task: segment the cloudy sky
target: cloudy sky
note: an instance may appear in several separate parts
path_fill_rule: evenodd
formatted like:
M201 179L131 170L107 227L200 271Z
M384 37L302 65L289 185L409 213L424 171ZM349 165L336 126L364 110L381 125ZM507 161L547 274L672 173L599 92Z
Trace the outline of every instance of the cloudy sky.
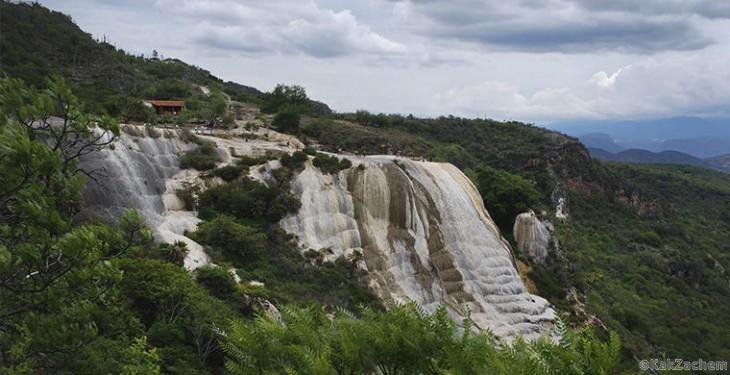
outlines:
M406 113L429 116L447 114L542 122L578 119L640 119L684 115L707 116L730 115L730 0L414 0L96 0L48 0L41 3L69 14L84 29L130 52L149 55L154 48L166 57L175 57L207 69L222 78L269 90L277 83L294 83L304 85L311 97L324 101L338 111L365 109L375 112Z

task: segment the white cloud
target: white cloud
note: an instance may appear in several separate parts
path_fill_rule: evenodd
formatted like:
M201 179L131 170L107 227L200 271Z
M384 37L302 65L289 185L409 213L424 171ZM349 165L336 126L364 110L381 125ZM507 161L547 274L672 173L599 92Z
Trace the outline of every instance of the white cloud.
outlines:
M277 0L237 2L232 1L188 0L157 0L157 7L188 18L193 25L192 38L199 46L248 53L302 54L322 58L329 58L348 55L386 55L401 54L407 52L406 46L381 35L362 23L348 10L337 11L320 7L315 1L292 2Z
M704 57L677 57L658 60L650 59L620 69L610 75L600 70L582 84L559 88L544 88L526 94L516 84L490 81L476 85L454 88L435 96L436 102L446 110L469 116L478 113L500 119L552 120L581 118L585 119L622 118L645 118L681 115L730 115L730 108L726 107L730 100L730 59L711 60Z
M605 71L600 71L594 74L589 81L589 82L593 83L599 87L606 89L613 89L619 76L625 69L629 69L631 67L630 65L619 69L615 72L609 76Z

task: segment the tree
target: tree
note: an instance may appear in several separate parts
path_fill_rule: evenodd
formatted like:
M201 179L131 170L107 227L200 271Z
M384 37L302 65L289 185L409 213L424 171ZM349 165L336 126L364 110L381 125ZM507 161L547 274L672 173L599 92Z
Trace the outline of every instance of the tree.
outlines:
M299 130L300 120L300 116L297 112L290 110L285 110L285 111L277 113L272 122L272 125L278 130L287 133L295 133Z
M484 165L479 165L472 176L483 198L485 205L495 222L503 233L511 233L514 222L517 215L530 209L536 209L541 207L541 194L530 181L516 175Z
M218 125L222 123L227 112L228 106L227 100L223 94L216 92L211 95L211 99L210 103L208 107L207 115L209 123L209 126L213 127Z
M10 127L19 125L24 127L32 140L42 140L47 144L51 151L60 153L62 163L61 172L71 172L71 175L83 174L93 178L93 172L75 168L80 157L100 151L114 142L119 134L119 126L110 116L94 116L83 113L81 103L72 93L70 87L60 75L53 75L47 82L48 89L42 92L29 87L18 79L6 78L0 81L0 114Z
M307 113L310 109L310 101L306 93L306 91L302 86L278 84L272 92L264 95L261 110L265 113L275 113L280 112L284 109L299 113Z
M110 261L149 241L150 235L139 215L131 212L122 217L118 228L92 223L74 225L72 221L78 209L78 194L83 175L92 175L89 171L81 171L76 164L79 157L99 150L110 143L119 128L107 118L100 119L81 113L78 109L78 101L61 78L53 77L49 82L49 90L41 93L29 88L19 81L7 78L0 82L0 216L0 372L51 372L63 365L66 357L80 351L97 338L101 321L96 318L100 314L118 314L114 290L123 273Z

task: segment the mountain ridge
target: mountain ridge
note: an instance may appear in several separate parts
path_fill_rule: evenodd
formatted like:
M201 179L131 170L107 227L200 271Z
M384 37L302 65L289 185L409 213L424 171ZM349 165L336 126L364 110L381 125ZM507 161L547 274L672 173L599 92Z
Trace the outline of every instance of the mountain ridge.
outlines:
M677 151L669 151L653 152L641 149L628 149L617 152L611 152L601 148L593 147L587 147L592 157L602 160L617 162L621 162L647 164L672 164L696 166L715 170L723 172L730 172L728 168L722 164L723 156L715 158L701 159L688 154Z
M674 117L669 118L650 120L627 120L623 121L593 120L575 121L547 124L547 128L555 130L583 139L589 147L602 148L608 151L616 152L628 149L645 149L652 152L671 151L677 151L686 153L702 159L724 154L730 152L730 119L721 118Z

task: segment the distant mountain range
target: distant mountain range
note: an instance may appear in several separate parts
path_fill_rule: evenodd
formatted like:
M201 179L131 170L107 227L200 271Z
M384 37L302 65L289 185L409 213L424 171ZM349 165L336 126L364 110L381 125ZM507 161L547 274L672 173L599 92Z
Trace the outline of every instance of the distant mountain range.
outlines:
M631 149L618 152L611 152L601 148L587 147L592 157L602 160L623 162L647 164L675 164L688 165L707 168L730 173L730 154L720 156L706 159L701 159L686 153L675 151L663 151L657 153L641 149Z
M545 127L578 137L587 147L596 148L615 153L631 149L642 149L657 153L664 151L678 151L702 159L723 155L730 154L730 118L714 118L676 117L653 120L619 121L575 121L549 124Z

